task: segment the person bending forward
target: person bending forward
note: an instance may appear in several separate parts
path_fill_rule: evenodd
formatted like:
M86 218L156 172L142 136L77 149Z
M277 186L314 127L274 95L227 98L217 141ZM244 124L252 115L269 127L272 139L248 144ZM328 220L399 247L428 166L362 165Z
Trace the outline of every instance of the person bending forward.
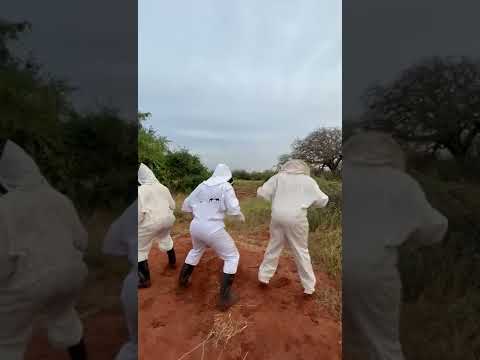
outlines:
M239 203L232 185L228 181L232 179L232 174L227 165L219 164L210 178L199 185L184 201L182 211L193 213L193 219L190 226L190 230L192 241L192 248L188 254L180 274L179 283L180 287L187 287L191 275L194 269L198 264L207 247L211 247L224 262L223 275L221 285L219 307L224 311L238 301L238 297L230 291L236 274L240 256L234 241L225 229L224 219L225 215L234 216L241 221L245 221Z

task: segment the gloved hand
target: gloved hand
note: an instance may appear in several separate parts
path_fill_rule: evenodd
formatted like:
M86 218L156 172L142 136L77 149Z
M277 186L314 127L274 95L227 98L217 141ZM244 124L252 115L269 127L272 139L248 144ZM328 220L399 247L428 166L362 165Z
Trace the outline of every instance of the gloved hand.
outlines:
M235 216L236 219L240 222L244 223L246 220L244 215L242 214L244 213L240 213L240 214Z

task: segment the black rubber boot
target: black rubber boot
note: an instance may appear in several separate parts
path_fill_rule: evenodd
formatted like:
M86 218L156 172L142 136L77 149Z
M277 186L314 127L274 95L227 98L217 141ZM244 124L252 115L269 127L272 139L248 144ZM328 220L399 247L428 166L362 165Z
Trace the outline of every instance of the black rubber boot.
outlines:
M238 302L238 296L231 292L231 288L234 281L235 275L233 274L227 274L223 273L221 284L220 295L219 307L221 311L225 311L229 309L233 305Z
M68 352L71 360L87 360L87 353L85 343L83 338L82 338L79 343L75 345L68 348Z
M139 279L138 288L147 288L151 286L150 275L149 267L148 264L148 260L143 260L145 261L138 262L138 275Z
M176 256L175 251L173 248L167 252L169 263L169 267L173 269L176 268Z
M181 288L185 288L188 287L190 277L194 269L194 266L185 263L182 268L180 273L179 280L179 285Z

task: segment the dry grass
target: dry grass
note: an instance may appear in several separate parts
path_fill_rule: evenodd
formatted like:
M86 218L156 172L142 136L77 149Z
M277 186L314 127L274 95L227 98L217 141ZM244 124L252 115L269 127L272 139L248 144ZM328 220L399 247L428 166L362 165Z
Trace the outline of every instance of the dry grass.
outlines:
M221 347L221 351L217 359L220 359L230 341L233 338L242 332L248 327L248 323L246 321L236 320L233 318L231 312L223 314L216 314L214 317L212 328L204 340L192 349L181 356L178 360L184 359L198 350L201 349L202 352L201 359L204 359L207 344L211 344L216 348ZM248 353L246 353L243 359L247 357Z
M326 309L336 320L341 321L342 317L342 301L341 293L342 292L330 287L320 288L315 292L315 296L320 305Z
M327 273L330 277L338 282L341 280L342 262L342 231L341 227L330 227L322 228L317 229L315 232L310 234L309 245L309 249L314 267L318 267L322 271Z

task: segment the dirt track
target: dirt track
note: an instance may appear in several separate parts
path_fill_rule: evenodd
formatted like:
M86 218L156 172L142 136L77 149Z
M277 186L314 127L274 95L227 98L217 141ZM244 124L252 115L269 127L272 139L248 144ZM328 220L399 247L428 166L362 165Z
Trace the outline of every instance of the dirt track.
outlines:
M219 275L222 264L210 250L206 252L201 262L194 272L191 287L183 293L177 293L176 283L179 270L166 270L167 259L165 255L155 249L151 252L149 260L153 284L151 288L139 291L139 359L144 360L177 360L203 342L214 327L214 320L228 321L240 329L246 325L242 332L232 337L226 345L221 342L217 344L213 339L182 359L262 360L311 359L328 360L341 359L341 325L317 302L303 300L302 290L292 258L281 259L279 270L267 290L259 288L257 281L257 272L263 253L261 248L239 244L241 256L240 265L234 288L241 298L239 303L226 314L219 313L215 307L218 291ZM190 238L184 237L175 240L179 268L190 248ZM327 276L317 272L317 288L334 286Z

